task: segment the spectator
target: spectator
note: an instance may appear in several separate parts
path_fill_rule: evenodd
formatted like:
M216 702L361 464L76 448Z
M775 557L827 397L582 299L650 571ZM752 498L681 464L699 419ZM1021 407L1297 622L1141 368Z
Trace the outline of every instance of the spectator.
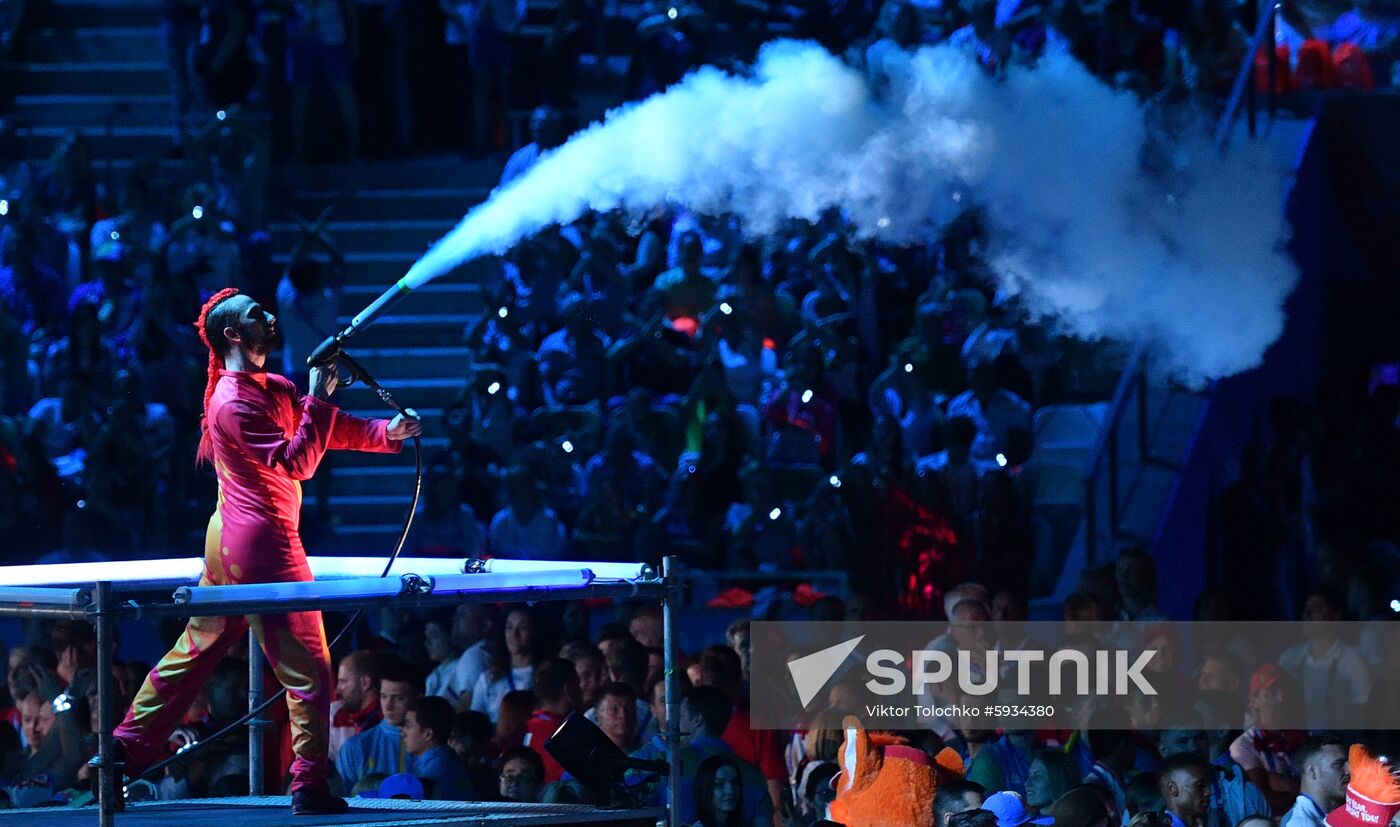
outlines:
M498 186L503 188L526 172L539 158L542 154L563 144L568 136L568 130L564 114L557 109L547 106L539 106L532 111L529 124L531 142L517 149L508 159L501 176Z
M471 507L460 499L458 482L454 469L448 464L435 464L427 471L425 484L426 496L413 525L412 542L416 555L476 558L484 557L487 547L487 536Z
M455 662L450 686L458 698L456 706L459 711L471 708L472 692L480 676L490 668L492 661L491 646L499 621L499 615L495 607L485 604L464 604L458 606L454 613L452 631L452 644L463 651Z
M562 778L564 770L545 748L545 743L571 713L580 706L581 698L580 682L572 662L562 658L551 658L543 661L535 667L533 685L537 705L527 723L524 745L539 753L544 768L543 783L554 783Z
M1302 611L1303 631L1306 641L1290 648L1279 655L1278 664L1301 687L1304 709L1308 721L1323 729L1336 726L1336 722L1350 716L1364 705L1371 691L1372 680L1370 667L1356 646L1341 638L1344 607L1339 596L1325 589L1309 595Z
M402 732L403 749L413 762L415 776L426 782L425 786L429 799L463 801L476 800L477 796L468 783L465 769L447 744L453 725L453 711L451 705L442 698L429 695L415 698L407 704Z
M1121 819L1113 810L1112 802L1107 802L1100 792L1101 788L1087 783L1074 788L1058 799L1051 807L1050 814L1055 820L1056 827L1118 827L1122 824Z
M632 753L640 747L640 741L637 717L638 699L636 691L628 684L613 682L603 686L595 710L598 726L623 752Z
M579 707L590 711L597 702L601 688L608 676L606 661L599 649L589 641L576 641L565 644L561 649L560 656L572 662L579 681L580 691Z
M340 748L347 739L375 727L382 719L380 700L380 661L376 654L368 651L358 651L348 655L341 660L337 668L336 699L332 704L331 718L330 755L336 764Z
M527 734L527 725L537 705L534 692L530 690L514 690L507 693L501 700L493 740L498 751L502 753L515 747L523 746Z
M541 488L532 472L524 466L512 466L506 476L505 487L507 505L495 514L491 522L489 534L491 548L499 556L514 559L562 559L565 549L565 528L554 510L544 504Z
M381 654L379 666L380 676L379 699L384 717L377 725L347 739L340 748L337 765L345 789L349 790L372 775L390 775L414 771L414 757L404 751L402 732L409 704L423 692L423 678L410 663L397 656Z
M1229 755L1244 771L1245 775L1263 794L1268 801L1270 812L1284 812L1292 805L1298 790L1298 783L1293 772L1292 756L1303 740L1302 732L1285 728L1286 723L1300 713L1300 700L1296 683L1276 664L1266 663L1256 669L1250 680L1250 708L1255 725L1238 736L1229 746Z
M681 764L680 823L693 823L698 813L697 801L699 794L697 783L701 766L710 758L720 757L732 762L745 786L741 798L744 824L770 824L772 819L773 808L762 773L756 766L735 756L731 748L719 735L729 726L730 702L723 692L711 687L700 686L693 689L681 701L678 724L684 740L680 748L670 753L669 759ZM648 759L662 758L667 754L655 745L649 745L636 753L636 757ZM658 784L655 791L656 801L663 806L669 805L667 785Z
M1295 755L1295 762L1299 775L1300 791L1295 803L1280 819L1279 827L1323 827L1326 816L1343 804L1350 775L1346 742L1334 737L1313 737L1304 742Z
M544 769L538 753L526 747L516 747L505 752L502 757L499 785L499 794L502 800L520 803L538 803L543 784Z
M781 744L773 730L756 730L752 728L746 702L742 697L742 666L738 655L731 648L716 645L709 647L702 653L700 662L701 684L719 689L731 699L732 710L722 738L733 750L736 757L758 766L763 774L773 807L781 808L781 786L785 773Z
M947 415L949 419L958 416L966 416L976 425L977 435L972 448L972 456L979 460L994 461L999 454L1005 458L1011 448L1012 433L1018 430L1027 434L1030 429L1030 405L1013 393L997 386L996 366L986 362L973 365L969 372L968 383L971 388L948 402Z
M1173 827L1206 827L1211 808L1211 789L1212 771L1209 765L1195 755L1184 754L1165 758L1159 773L1159 782L1166 812L1171 818Z
M981 785L974 782L957 779L950 779L939 783L933 804L935 827L949 827L950 819L957 814L981 808L985 793Z
M485 795L499 783L491 762L494 753L493 730L489 718L481 713L469 711L456 713L448 745L456 755L464 770L469 786L480 795Z
M436 610L430 614L424 625L424 641L426 658L435 665L427 677L425 685L425 695L442 697L455 707L458 698L452 686L452 679L461 653L453 649L451 634L453 614L445 610Z
M533 684L534 667L537 659L534 615L527 607L516 607L507 612L490 668L482 672L472 691L471 709L487 714L495 722L499 715L501 701L508 692L531 689Z
M1044 825L1054 824L1053 818L1048 816L1035 816L1027 807L1024 798L1016 792L1002 791L989 796L984 802L981 809L992 813L996 818L997 827L1020 827L1025 824Z
M335 97L346 132L348 157L353 160L359 157L360 133L359 106L352 82L351 63L353 54L358 48L357 19L354 4L337 0L294 0L287 30L287 82L292 89L291 111L294 152L299 159L306 160L306 134L311 90L319 76L330 87Z
M1097 785L1108 793L1116 814L1113 823L1124 823L1127 810L1124 782L1127 772L1132 766L1136 751L1127 713L1118 708L1104 707L1091 712L1087 736L1094 764L1086 775L1086 782Z
M745 821L742 808L743 796L743 784L739 769L732 759L725 756L715 755L702 761L696 775L695 784L697 823L703 827L741 827L752 822Z
M1046 814L1054 802L1076 784L1079 774L1072 759L1063 751L1058 749L1043 749L1036 752L1029 766L1025 784L1026 793L1025 802L1033 813Z

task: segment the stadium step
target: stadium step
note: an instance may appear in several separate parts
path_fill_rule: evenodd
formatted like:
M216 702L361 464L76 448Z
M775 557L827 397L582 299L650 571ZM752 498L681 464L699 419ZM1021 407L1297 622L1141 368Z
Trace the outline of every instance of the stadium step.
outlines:
M157 157L169 148L171 140L171 130L170 125L94 127L78 127L74 126L35 126L16 129L17 138L24 143L31 157L48 157L75 129L85 136L91 148L93 157L99 159L113 157Z
M156 0L47 0L47 2L33 4L34 24L41 26L60 28L116 27L151 28L161 25L161 3Z
M79 127L100 127L108 124L126 126L157 126L169 131L173 122L173 109L169 95L56 94L16 95L9 114L19 126L33 126L59 123Z
M489 195L489 188L449 188L395 188L359 190L349 194L333 191L308 190L295 192L291 199L292 208L308 220L314 219L325 206L334 206L333 218L337 220L414 219L430 219L459 218Z
M104 62L69 62L12 63L4 70L13 80L13 91L17 94L123 95L168 93L169 86L166 65L161 62L110 61Z
M34 62L74 62L124 60L143 62L164 54L164 43L158 26L114 26L106 22L98 26L50 26L31 28L20 38L15 56L19 60Z
M326 229L342 253L360 252L391 252L420 255L457 225L455 220L431 219L381 219L377 220L331 220ZM291 222L273 222L270 227L277 250L289 250L303 232L299 226Z
M446 378L440 377L409 379L397 377L375 378L403 404L415 408L441 408L450 404L460 396L465 383L464 371L460 378ZM342 404L348 407L369 407L379 402L375 392L367 387L357 384L340 390Z

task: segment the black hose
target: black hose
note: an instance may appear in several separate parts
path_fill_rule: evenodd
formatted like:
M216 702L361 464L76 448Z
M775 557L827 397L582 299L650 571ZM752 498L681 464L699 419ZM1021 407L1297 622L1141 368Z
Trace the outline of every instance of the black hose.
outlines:
M146 779L163 770L169 765L188 758L244 726L287 694L285 686L240 718L207 737L190 744L178 752L150 766L135 780ZM421 440L420 436L413 436L415 458L415 481L412 496L399 537L380 577L387 577L404 547L415 516L420 497L423 477L423 466ZM331 641L328 648L332 648L357 624L363 609L356 611ZM250 652L249 657L259 657L262 653Z

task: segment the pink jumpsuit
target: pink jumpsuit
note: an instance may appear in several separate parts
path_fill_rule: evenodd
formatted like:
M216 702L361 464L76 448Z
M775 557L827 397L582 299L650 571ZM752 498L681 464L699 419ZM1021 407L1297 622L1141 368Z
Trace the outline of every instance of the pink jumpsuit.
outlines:
M327 449L397 452L402 443L386 439L387 420L359 420L312 396L300 396L291 380L272 374L221 370L206 414L219 490L217 507L208 525L201 585L305 581L313 579L298 532L302 480L310 479ZM329 706L333 687L328 646L319 610L243 617L192 617L173 649L150 672L115 735L126 750L129 775L167 756L167 739L220 660L251 626L278 680L286 689L295 758L290 768L292 792L307 787L325 788L328 772Z

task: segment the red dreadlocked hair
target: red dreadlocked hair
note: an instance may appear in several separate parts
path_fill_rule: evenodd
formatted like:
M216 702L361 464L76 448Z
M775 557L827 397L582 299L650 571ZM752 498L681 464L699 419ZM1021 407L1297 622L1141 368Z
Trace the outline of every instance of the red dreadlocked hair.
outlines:
M223 368L222 357L210 339L207 327L208 316L219 304L240 292L235 288L225 288L213 294L202 307L198 317L194 324L200 339L209 350L206 385L201 416L201 435L196 458L196 463L210 463L213 459L212 441L208 429L207 417L209 405L218 379L218 371Z

